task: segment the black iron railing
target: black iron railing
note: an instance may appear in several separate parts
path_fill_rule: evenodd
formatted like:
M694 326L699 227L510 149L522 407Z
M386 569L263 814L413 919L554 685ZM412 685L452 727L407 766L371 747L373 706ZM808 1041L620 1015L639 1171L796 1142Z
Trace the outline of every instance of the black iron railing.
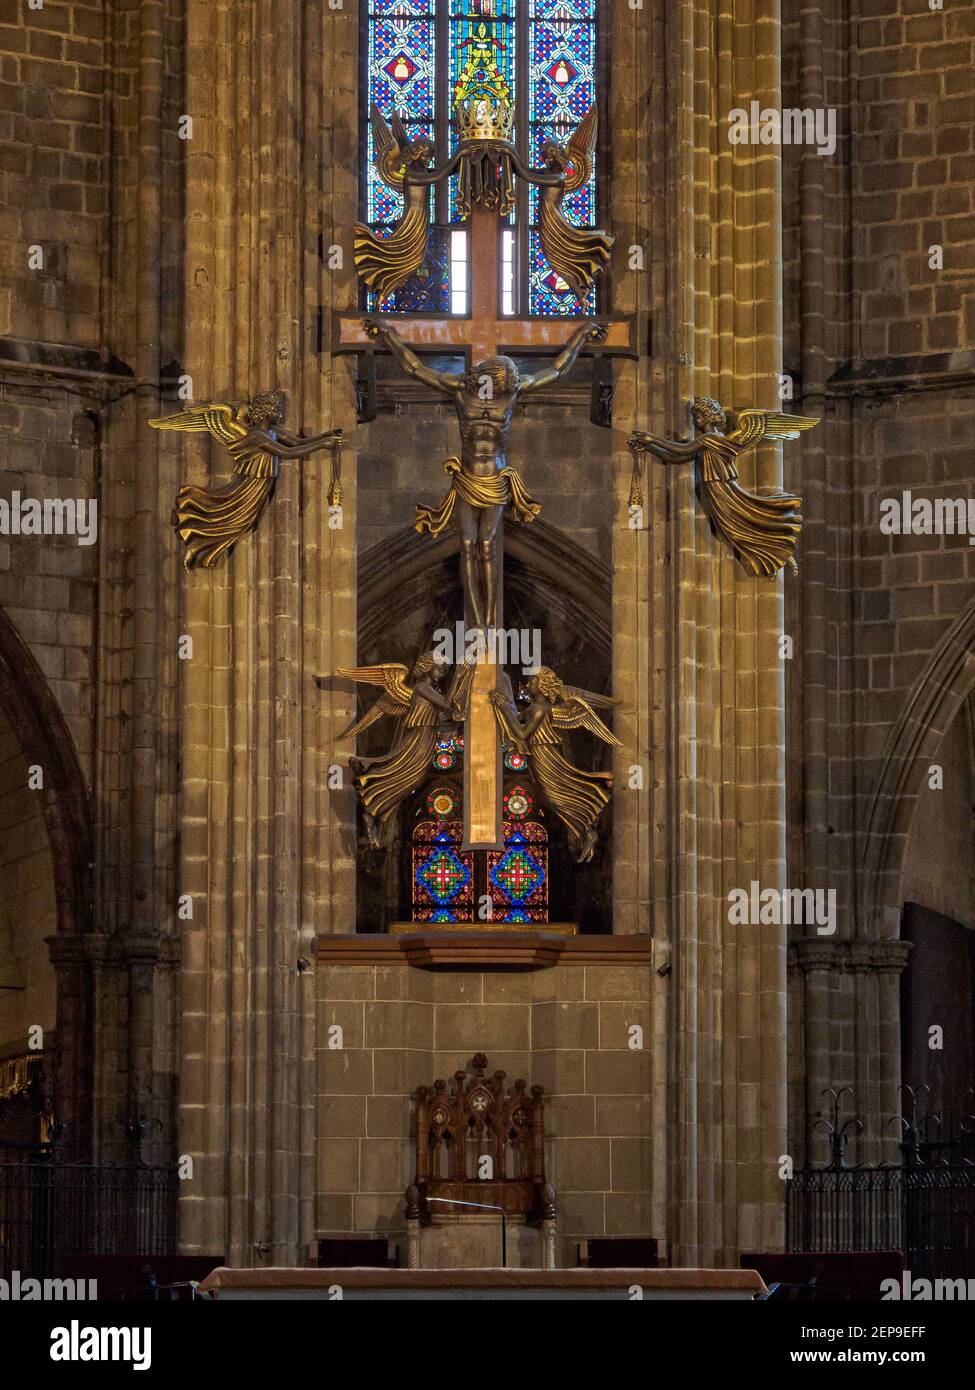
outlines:
M178 1250L177 1211L178 1179L175 1166L151 1166L137 1160L122 1164L68 1162L61 1159L56 1147L0 1146L0 1277L7 1279L15 1269L25 1278L58 1278L65 1258L82 1255L171 1255Z
M972 1155L975 1132L975 1115L966 1115L953 1122L948 1117L922 1111L925 1088L904 1088L904 1114L890 1118L900 1136L901 1162L849 1165L846 1156L851 1132L862 1134L864 1126L858 1118L843 1118L844 1096L853 1096L850 1087L824 1093L829 1102L830 1119L816 1122L827 1130L832 1155L827 1166L798 1169L787 1183L786 1216L787 1249L796 1252L902 1250L912 1274L923 1279L975 1278L975 1159Z

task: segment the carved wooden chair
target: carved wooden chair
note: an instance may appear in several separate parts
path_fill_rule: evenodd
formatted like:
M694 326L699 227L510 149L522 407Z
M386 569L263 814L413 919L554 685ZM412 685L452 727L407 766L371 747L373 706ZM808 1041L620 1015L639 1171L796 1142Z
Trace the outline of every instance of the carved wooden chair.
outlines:
M479 1053L473 1057L473 1076L462 1070L455 1072L451 1091L444 1080L436 1080L432 1088L421 1085L416 1092L416 1176L406 1193L409 1265L419 1267L419 1227L433 1223L437 1217L481 1209L497 1211L505 1238L508 1218L542 1229L543 1267L554 1268L555 1192L544 1177L544 1088L518 1080L505 1091L506 1072L498 1070L488 1079L486 1055Z

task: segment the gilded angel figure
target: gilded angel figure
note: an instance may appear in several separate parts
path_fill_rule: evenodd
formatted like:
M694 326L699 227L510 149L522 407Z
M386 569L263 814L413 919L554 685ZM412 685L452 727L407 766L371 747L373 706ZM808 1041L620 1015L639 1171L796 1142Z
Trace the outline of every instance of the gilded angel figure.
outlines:
M665 463L677 464L693 461L696 465L698 495L714 532L730 546L738 559L752 574L771 578L788 563L795 570L795 552L801 529L801 497L780 491L756 495L741 488L736 464L739 455L762 440L791 440L820 423L819 417L806 417L759 409L727 411L714 399L701 397L694 400L691 414L698 437L689 441L670 441L646 432L636 432L629 441L631 449L649 451Z
M371 125L375 147L374 164L382 180L390 190L404 197L404 213L396 229L386 238L379 238L368 226L357 224L354 230L354 256L359 278L382 300L399 288L424 265L427 253L430 218L429 209L430 187L435 178L427 167L434 154L434 142L423 136L411 141L399 113L393 116L391 126L374 103L371 110Z
M574 767L561 752L563 732L582 727L609 745L621 748L621 743L595 712L594 704L605 707L616 703L606 697L567 687L554 671L544 666L527 681L528 709L520 712L509 694L493 691L491 696L502 737L530 756L532 774L544 799L568 830L573 851L578 863L591 861L598 840L597 823L610 800L613 780L612 772L589 772Z
M592 175L597 132L597 108L595 104L576 129L566 146L547 139L540 150L547 174L558 176L557 180L542 182L539 178L539 236L546 258L579 300L580 308L584 310L586 297L597 275L609 266L614 238L608 233L595 229L574 227L565 217L561 209L564 197L585 186Z
M341 431L330 431L304 439L283 429L284 399L281 393L271 391L242 402L210 401L169 416L151 419L148 424L159 430L209 434L227 447L235 462L234 481L221 488L203 488L191 485L180 487L172 520L186 547L184 567L213 567L225 554L229 554L243 535L255 528L273 494L282 459L301 459L325 447L334 447L341 438Z
M448 689L449 664L434 650L421 655L410 674L408 666L396 662L358 668L338 668L339 674L358 683L382 687L385 692L361 719L356 720L340 735L340 739L353 738L388 716L400 722L392 750L377 757L349 759L355 786L363 805L367 837L374 848L387 847L390 826L400 806L429 775L442 724L461 725L466 714L460 703L464 699L456 679Z

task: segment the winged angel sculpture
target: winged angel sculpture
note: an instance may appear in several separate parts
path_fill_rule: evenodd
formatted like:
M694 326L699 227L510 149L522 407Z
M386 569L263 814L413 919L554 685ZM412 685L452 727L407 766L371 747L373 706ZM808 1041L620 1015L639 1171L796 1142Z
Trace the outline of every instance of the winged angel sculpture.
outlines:
M549 139L543 144L541 153L547 174L553 176L553 181L544 181L535 174L534 179L541 184L539 208L539 236L546 258L583 305L596 275L609 266L614 238L603 231L576 227L567 220L561 209L564 198L587 185L592 175L597 137L597 109L594 105L576 129L566 146Z
M284 405L282 393L263 393L246 402L211 401L170 416L151 419L149 423L155 429L208 434L226 446L235 462L234 481L221 488L203 488L189 485L179 488L173 521L186 546L185 567L213 567L225 554L229 554L243 535L255 528L274 491L282 459L299 459L338 442L342 431L329 431L305 440L282 429Z
M404 199L404 213L399 225L388 238L380 238L367 226L358 223L355 228L354 249L355 263L361 280L382 299L393 293L421 268L426 260L430 219L429 208L430 188L438 176L427 167L435 152L434 143L424 136L411 141L399 113L393 115L391 127L374 103L371 109L371 125L375 146L374 164L384 184Z
M613 780L612 772L588 772L574 767L561 752L563 733L582 728L613 747L623 746L597 714L593 706L610 707L617 701L565 685L553 670L543 666L527 683L529 707L520 712L511 696L497 691L491 693L502 737L531 758L531 770L543 797L568 830L575 857L579 863L591 861L596 846L598 821L610 800Z
M757 496L740 487L737 460L740 454L763 440L794 440L820 423L820 419L757 409L727 411L712 398L700 397L693 402L692 418L699 437L689 441L669 441L649 433L636 432L628 442L633 450L650 452L665 463L676 464L695 461L698 495L714 532L730 546L738 559L752 574L771 578L788 563L795 570L795 551L801 528L801 498L778 490Z
M438 740L446 723L455 734L463 723L473 666L456 667L454 679L447 685L451 667L437 651L422 654L410 674L406 664L386 663L370 667L338 668L338 674L355 682L383 688L385 693L376 700L367 713L344 730L339 739L354 738L386 717L399 721L398 735L389 753L373 758L349 758L353 781L363 805L367 837L374 848L387 848L389 827L399 807L428 777Z

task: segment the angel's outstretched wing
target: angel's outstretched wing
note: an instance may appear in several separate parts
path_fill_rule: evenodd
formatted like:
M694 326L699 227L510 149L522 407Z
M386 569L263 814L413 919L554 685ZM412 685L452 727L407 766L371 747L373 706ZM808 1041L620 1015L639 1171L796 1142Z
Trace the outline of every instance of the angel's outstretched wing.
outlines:
M173 415L149 419L150 426L157 429L208 434L227 445L237 442L247 434L247 428L239 419L240 403L215 401L206 402Z
M622 747L622 743L602 721L587 700L576 694L569 695L567 691L563 693L563 700L552 709L552 719L555 726L560 730L583 728L613 746Z
M563 689L566 698L579 698L596 708L610 709L619 706L622 702L610 696L599 694L575 687L566 685Z
M386 717L400 718L405 714L410 702L411 692L405 681L408 671L407 666L397 663L389 663L371 667L355 668L338 668L338 674L359 683L383 687L386 693L380 697L362 719L351 723L339 736L340 740L355 736Z
M380 177L387 187L397 192L403 192L405 171L404 152L408 137L399 114L394 114L392 129L377 105L373 102L370 115L374 146L373 163Z
M595 102L576 128L567 146L569 161L564 188L566 193L570 193L587 184L593 172L597 135L598 109Z
M813 428L820 423L820 417L807 417L757 409L747 409L734 413L735 428L729 432L727 437L742 448L746 448L762 440L793 440L799 438L800 433Z

